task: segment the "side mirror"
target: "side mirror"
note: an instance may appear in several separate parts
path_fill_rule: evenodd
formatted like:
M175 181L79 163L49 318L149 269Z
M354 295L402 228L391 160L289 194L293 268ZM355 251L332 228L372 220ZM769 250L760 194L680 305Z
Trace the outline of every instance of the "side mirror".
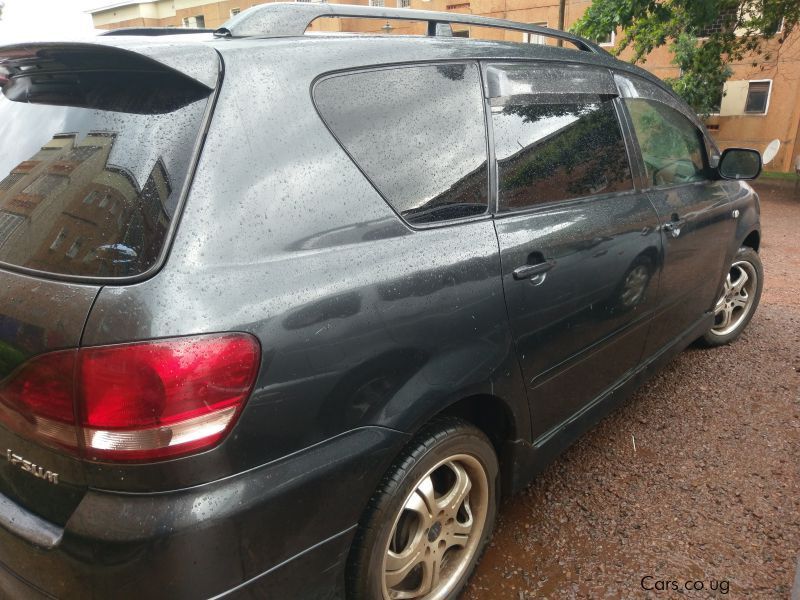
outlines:
M719 161L718 172L723 179L742 180L751 180L757 178L761 171L762 167L762 163L760 154L757 150L738 148L728 148L723 152Z

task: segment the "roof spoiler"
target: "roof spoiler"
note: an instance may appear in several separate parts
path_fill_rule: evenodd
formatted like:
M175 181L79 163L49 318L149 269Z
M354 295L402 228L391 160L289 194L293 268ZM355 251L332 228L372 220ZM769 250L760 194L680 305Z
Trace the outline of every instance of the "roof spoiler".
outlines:
M168 27L129 27L125 28L110 29L97 35L102 36L155 36L178 35L206 33L213 33L214 29L206 28Z
M7 98L13 101L126 111L131 104L137 105L142 112L167 112L211 94L216 85L219 68L218 58L214 50L203 46L187 51L176 52L176 46L142 45L130 50L109 44L89 43L38 43L0 47L0 87ZM209 60L202 60L205 52ZM138 102L129 102L134 97Z

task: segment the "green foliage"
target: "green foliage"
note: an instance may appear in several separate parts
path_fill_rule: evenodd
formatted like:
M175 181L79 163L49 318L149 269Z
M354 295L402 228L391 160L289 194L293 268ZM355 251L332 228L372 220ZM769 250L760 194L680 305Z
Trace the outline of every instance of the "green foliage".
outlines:
M769 60L772 54L766 41L776 38L778 49L800 20L800 1L792 0L595 0L583 16L572 28L574 32L591 39L601 39L620 27L623 31L614 52L618 54L628 47L632 52L632 62L645 62L648 54L660 46L668 46L673 55L673 63L682 70L680 76L666 82L701 114L708 114L719 106L722 85L731 75L730 63L741 60L752 54L755 63L758 59ZM779 30L782 19L784 27Z

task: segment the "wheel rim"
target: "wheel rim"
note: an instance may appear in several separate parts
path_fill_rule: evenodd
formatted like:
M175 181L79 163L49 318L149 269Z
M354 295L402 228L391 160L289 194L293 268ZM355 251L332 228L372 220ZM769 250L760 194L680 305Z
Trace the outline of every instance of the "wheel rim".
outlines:
M649 271L645 265L638 265L630 271L626 277L623 286L623 291L620 298L623 306L630 308L639 303L643 297L649 278Z
M733 332L742 324L749 314L753 306L757 287L757 274L753 265L746 261L738 261L733 263L725 281L723 291L715 306L715 322L710 331L716 335L724 336Z
M384 551L383 568L383 596L385 600L440 600L453 591L468 568L479 547L486 522L489 498L489 484L485 469L474 456L459 454L442 460L417 481L396 517Z

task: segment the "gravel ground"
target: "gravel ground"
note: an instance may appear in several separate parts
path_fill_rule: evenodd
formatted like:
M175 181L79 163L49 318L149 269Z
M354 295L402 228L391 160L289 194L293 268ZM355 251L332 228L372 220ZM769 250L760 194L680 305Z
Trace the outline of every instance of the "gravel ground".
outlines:
M794 199L792 187L756 185L762 199L762 258L767 273L760 307L743 336L730 346L709 350L690 347L625 404L577 442L524 492L502 506L496 533L462 599L690 597L788 598L794 581L800 545L800 196ZM687 582L696 589L702 581L703 591L685 591Z

